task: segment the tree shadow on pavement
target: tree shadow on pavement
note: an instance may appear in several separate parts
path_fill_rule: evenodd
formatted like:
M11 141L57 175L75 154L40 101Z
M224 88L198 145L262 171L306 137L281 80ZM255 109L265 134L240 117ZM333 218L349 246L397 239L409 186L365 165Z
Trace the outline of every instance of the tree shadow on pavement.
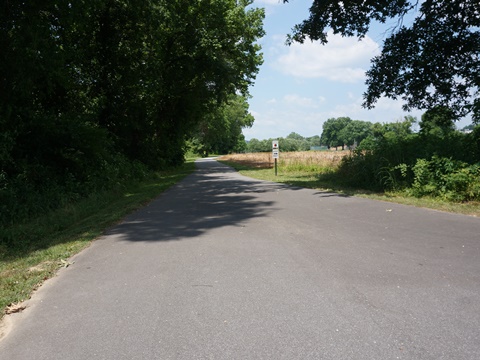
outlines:
M105 235L119 235L122 240L133 241L145 241L149 242L179 240L198 236L212 229L228 226L240 226L251 218L264 217L275 210L273 196L277 191L289 187L285 185L254 180L241 176L232 169L213 160L203 160L197 163L197 170L191 175L161 195L147 206L130 215L120 224L108 230Z

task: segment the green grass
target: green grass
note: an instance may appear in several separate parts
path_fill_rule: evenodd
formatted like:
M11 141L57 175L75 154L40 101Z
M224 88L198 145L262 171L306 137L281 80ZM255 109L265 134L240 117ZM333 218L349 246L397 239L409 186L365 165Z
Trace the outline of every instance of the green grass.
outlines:
M436 198L427 198L429 197L417 198L409 195L404 192L396 192L378 193L348 186L345 181L335 173L333 169L322 169L318 172L313 173L308 165L303 171L298 165L295 169L278 169L278 174L276 177L273 169L259 169L243 164L238 164L233 162L221 161L234 168L243 175L258 179L287 184L300 187L336 192L350 196L356 196L378 200L391 202L425 208L480 217L480 203L476 202L458 203Z
M68 259L85 248L107 228L118 222L128 214L146 204L194 170L195 166L193 160L189 160L183 166L173 170L156 173L144 181L128 184L111 191L93 194L88 198L23 224L17 224L7 229L2 229L2 235L10 239L9 243L14 245L0 244L0 319L8 306L28 299L33 291L45 280L52 276L60 267L69 265Z

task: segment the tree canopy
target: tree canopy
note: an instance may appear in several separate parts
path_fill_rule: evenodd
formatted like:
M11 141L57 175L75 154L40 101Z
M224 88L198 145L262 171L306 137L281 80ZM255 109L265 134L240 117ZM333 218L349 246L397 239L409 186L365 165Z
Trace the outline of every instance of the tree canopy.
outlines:
M361 141L370 135L372 126L372 123L370 122L358 120L353 120L347 124L339 133L339 137L345 145L350 146L357 145L361 143Z
M479 96L480 78L480 2L476 0L355 0L344 1L326 0L313 0L308 19L295 26L287 42L303 42L307 39L318 40L323 44L328 43L327 34L330 29L335 34L363 38L373 22L386 23L389 19L397 22L384 42L381 54L373 58L370 70L367 73L367 90L364 95L364 107L373 108L380 97L385 96L394 99L401 99L405 101L404 109L409 110L414 108L429 110L439 106L450 108L455 119L470 114L475 122L480 122L480 100ZM413 23L406 25L403 21L406 15L414 17Z
M254 118L248 111L247 97L235 94L229 97L227 101L220 106L215 110L205 116L192 131L191 138L191 149L207 157L211 153L224 154L244 151L246 147L245 139L242 133L242 128L247 128L253 126Z
M68 187L76 198L81 188L87 195L93 188L109 187L108 182L117 183L126 171L127 164L133 164L134 172L140 167L154 170L180 164L184 159L185 140L201 121L218 119L213 115L235 94L247 95L262 62L258 41L264 34L263 26L264 10L252 6L252 0L219 0L197 1L171 0L86 0L80 1L40 0L32 2L12 0L1 2L0 12L0 211L3 215L22 202L24 198L41 192L59 194Z
M348 117L342 117L338 118L331 118L325 121L323 125L323 129L321 137L321 143L329 147L335 147L342 146L342 150L345 144L344 139L346 135L344 129L347 125L353 121Z
M263 60L257 40L264 34L262 26L264 10L250 7L252 0L211 0L207 1L149 0L140 3L130 0L47 1L41 0L34 3L12 1L4 2L0 16L0 116L1 134L0 157L2 171L13 174L28 170L16 168L20 163L31 169L32 162L48 168L60 163L71 170L77 166L73 157L90 151L88 147L107 138L117 150L131 159L141 161L153 167L182 162L184 136L211 112L236 92L247 95ZM91 135L90 144L83 140Z

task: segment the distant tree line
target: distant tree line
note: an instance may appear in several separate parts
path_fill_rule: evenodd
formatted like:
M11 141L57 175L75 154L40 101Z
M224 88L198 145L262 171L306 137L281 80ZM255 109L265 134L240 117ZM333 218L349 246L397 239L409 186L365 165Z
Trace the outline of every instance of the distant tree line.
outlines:
M311 147L320 146L320 136L316 135L311 137L304 137L299 134L292 132L285 138L281 137L273 139L274 138L259 140L253 137L246 145L245 152L267 152L272 150L272 140L279 140L279 146L281 151L307 151L311 149Z
M167 0L94 0L78 1L40 0L31 2L13 0L1 2L0 11L0 223L11 222L62 204L150 171L183 163L187 139L197 139L207 149L213 141L215 129L228 129L229 137L221 147L222 151L237 147L240 126L250 126L253 120L245 111L245 98L262 61L258 39L263 36L264 10L251 7L252 0L221 0L199 1Z
M368 121L354 120L348 117L341 117L337 118L330 118L323 123L321 136L317 135L309 137L304 137L298 133L292 132L286 138L281 137L273 139L265 139L261 140L253 138L246 144L245 152L267 152L272 150L272 141L278 139L281 151L308 151L312 149L328 149L341 147L343 149L347 148L352 149L367 139L370 141L379 127L394 127L398 124L375 124ZM414 124L416 120L413 118L407 117Z

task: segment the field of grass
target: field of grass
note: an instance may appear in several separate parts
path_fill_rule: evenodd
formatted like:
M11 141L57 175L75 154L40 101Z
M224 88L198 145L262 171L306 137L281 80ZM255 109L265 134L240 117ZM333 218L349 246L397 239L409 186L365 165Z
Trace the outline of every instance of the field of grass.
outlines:
M308 188L333 191L352 196L359 196L379 200L451 212L480 217L480 202L457 203L435 198L416 198L401 192L375 193L346 185L344 180L336 172L342 158L348 155L350 151L308 151L302 152L280 153L280 158L278 162L278 172L276 177L273 169L274 165L271 153L258 153L226 155L219 158L220 161L237 169L241 174L254 178Z
M5 313L18 311L18 303L29 298L34 290L44 281L53 275L61 267L69 267L69 258L85 248L107 228L118 222L128 214L144 205L194 170L194 163L190 159L183 167L173 170L156 173L144 181L130 184L102 193L92 194L92 196L77 203L22 224L16 224L8 229L2 229L3 233L9 232L9 238L14 239L16 245L10 246L0 243L0 319Z
M274 173L274 161L271 153L254 153L226 155L219 158L220 161L233 167L239 171L244 175L259 179L273 181L298 186L310 188L321 188L331 190L353 192L355 189L348 188L340 183L338 178L335 175L335 171L338 167L343 157L349 154L349 151L306 151L304 152L282 152L277 162L277 177Z
M299 171L319 173L330 172L338 166L342 158L350 153L347 151L306 151L304 152L282 152L278 161L278 168L284 172L292 172ZM273 168L274 162L271 153L249 153L245 154L234 154L222 156L219 160L233 163L254 169L264 169Z

